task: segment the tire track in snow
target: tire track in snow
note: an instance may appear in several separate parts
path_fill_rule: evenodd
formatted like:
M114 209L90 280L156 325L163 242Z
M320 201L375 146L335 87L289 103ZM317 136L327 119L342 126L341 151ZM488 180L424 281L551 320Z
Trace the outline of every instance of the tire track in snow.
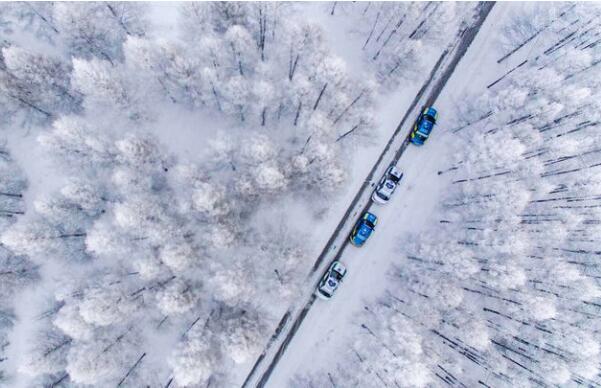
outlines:
M351 214L368 189L373 187L372 180L376 172L380 170L384 159L399 136L408 119L415 115L415 110L426 91L431 90L423 104L430 107L435 102L453 73L458 63L467 51L496 2L479 2L478 7L478 13L476 21L469 27L462 31L457 44L450 50L444 50L430 73L428 78L414 99L362 185L326 244L312 268L309 278L321 267L324 260L335 246L334 244L349 221L351 217L355 216L358 212ZM298 329L304 320L315 301L316 297L312 292L310 299L299 312L267 368L263 373L256 386L260 388L264 387L272 373ZM282 332L289 319L283 318L269 342L243 383L242 388L247 387L261 363L266 357L268 350ZM409 144L411 130L409 130L398 150L388 165L396 164ZM350 242L345 236L343 244L339 248L331 262L339 259ZM453 59L442 69L442 74L438 77L441 67L448 55L454 51ZM372 204L371 198L369 198L359 214L369 210ZM284 317L289 317L292 311L288 310ZM438 81L429 89L434 80ZM311 287L315 288L315 284L311 283Z

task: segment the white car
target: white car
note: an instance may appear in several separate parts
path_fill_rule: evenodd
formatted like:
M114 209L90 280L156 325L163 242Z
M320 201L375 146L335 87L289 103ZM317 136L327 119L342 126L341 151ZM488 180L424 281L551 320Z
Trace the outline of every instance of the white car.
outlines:
M334 261L330 266L320 281L317 290L317 296L321 298L326 300L331 298L346 274L347 270L342 263L338 261Z
M403 174L397 170L395 166L390 166L378 184L372 195L372 200L376 203L380 204L384 204L389 201L397 186L403 176Z

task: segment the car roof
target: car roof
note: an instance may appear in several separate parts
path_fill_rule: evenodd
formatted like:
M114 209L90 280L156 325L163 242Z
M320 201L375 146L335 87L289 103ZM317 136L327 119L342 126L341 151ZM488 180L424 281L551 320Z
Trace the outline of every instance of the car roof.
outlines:
M419 132L425 134L425 135L429 135L431 132L433 128L433 124L431 121L427 120L423 119L425 120L422 120L418 129Z
M358 228L356 237L365 238L366 238L370 235L372 231L372 227L370 226L365 222L363 222Z
M393 180L387 179L386 179L384 183L379 190L381 192L389 194L392 193L396 185ZM387 183L391 183L389 184L393 187L388 187Z
M331 294L333 293L335 289L337 289L339 282L334 278L330 276L329 276L327 280L319 287L329 292Z

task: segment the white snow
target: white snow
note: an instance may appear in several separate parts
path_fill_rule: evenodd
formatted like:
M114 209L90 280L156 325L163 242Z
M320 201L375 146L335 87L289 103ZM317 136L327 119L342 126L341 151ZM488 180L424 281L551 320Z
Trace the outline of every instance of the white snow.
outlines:
M362 310L367 301L375 298L383 293L388 283L387 275L391 265L399 260L399 236L405 233L419 233L432 219L432 214L446 180L437 175L438 167L444 165L440 157L435 158L431 155L444 155L447 135L436 132L437 128L426 145L420 148L412 146L405 152L398 166L404 174L404 178L390 202L383 206L374 205L371 211L379 217L377 229L363 247L357 248L349 245L340 260L349 268L347 275L334 297L328 301L317 300L314 304L269 380L267 387L284 387L295 373L313 370L327 369L327 365L337 359L336 355L345 344L352 343L354 335L362 335L355 323L356 314ZM444 118L439 125L444 126Z
M39 264L40 281L19 291L14 299L15 327L7 331L9 343L0 356L0 386L7 370L10 386L21 388L50 383L68 372L65 383L99 385L116 383L136 360L146 357L127 382L133 385L199 385L240 386L285 311L295 317L314 291L314 286L372 195L365 192L315 274L309 271L360 188L367 182L373 190L422 106L418 103L369 183L365 180L444 49L454 38L454 30L471 4L425 3L370 4L296 3L286 7L275 4L153 2L120 4L112 9L105 3L0 6L0 23L18 11L34 22L30 25L23 20L0 44L13 45L13 69L0 69L0 113L17 111L32 117L27 129L11 122L2 134L12 155L27 177L26 212L0 241ZM555 43L556 32L550 27L504 61L496 63L516 42L503 38L523 39L553 18L560 7L497 3L435 104L440 119L425 147L408 146L397 166L405 175L389 204L370 206L379 219L376 231L361 249L348 244L340 258L349 272L332 300L316 300L269 380L268 388L291 387L293 378L331 371L367 331L361 317L372 312L395 286L394 270L403 267L412 239L436 241L432 225L438 225L453 174L438 173L452 166L465 132L453 133L457 124L474 119L488 99L479 97L488 85ZM404 342L401 357L373 354L394 379L418 386L438 383L420 358L430 351L415 320L398 316L382 324L387 331L384 343ZM552 119L566 106L580 108L594 96L593 84L559 90L550 104L533 97L533 89L561 84L563 72L540 68L540 77L503 92L504 80L494 86L496 103L508 117L533 100ZM600 349L594 336L574 330L548 340L550 344L571 354L576 348L591 360L550 360L539 367L553 384L566 384L577 369L584 378L593 378ZM534 280L521 266L495 262L482 269L477 258L458 256L444 263L465 279L476 279L479 271L490 273L487 285L513 291ZM448 280L425 276L415 289L440 295L433 308L424 303L424 319L461 313L467 291ZM478 150L489 156L481 170L492 171L497 160L508 159L503 168L523 169L533 177L548 171L539 164L524 166L513 163L529 150L517 135L496 148L491 134ZM528 310L535 321L552 321L561 316L576 291L567 286L566 297L534 296L509 312ZM583 163L596 163L594 156L577 154L584 143L592 148L597 139L548 143L549 164L576 157ZM553 272L567 282L581 282L579 292L591 299L600 296L596 281L572 263L559 262ZM472 336L460 339L477 352L486 352L493 336L487 323L453 316ZM525 247L524 230L502 236L488 229L482 239L506 256ZM41 84L53 92L32 101L53 112L49 115L2 92L17 91L26 99L36 95ZM584 70L595 58L587 51L559 64L570 70ZM536 196L527 190L503 197L514 202L508 209L521 211ZM539 234L551 241L570 239L566 227L548 224ZM599 195L594 170L579 183L590 197ZM560 220L578 226L597 214L586 210ZM60 56L65 62L56 75L47 69L44 55ZM57 346L50 330L69 341L46 361L45 347ZM260 59L260 36L266 27L269 32L266 59ZM593 227L574 237L594 246ZM563 181L550 180L540 191L564 190ZM32 82L13 85L5 75L10 71ZM419 18L440 12L431 30ZM40 28L55 38L54 44L37 36ZM375 16L373 41L363 47ZM279 346L283 333L268 350L267 360ZM335 140L349 128L360 128L353 135ZM483 370L475 370L472 376L488 382ZM294 55L301 63L293 80ZM495 211L502 207L484 202L483 208ZM44 319L41 314L55 306L58 310ZM515 133L535 128L530 122ZM19 66L29 58L40 62ZM64 31L53 34L54 23Z
M379 217L377 229L364 246L359 248L349 245L340 259L348 268L348 274L334 297L328 301L316 300L268 381L267 387L274 388L288 386L293 375L328 370L328 366L333 368L341 353L345 352L356 336L366 335L359 326L356 317L390 286L389 276L393 265L402 265L401 246L402 236L417 235L433 222L437 222L436 213L438 202L450 178L446 175L437 175L442 166L448 165L448 150L453 148L454 136L449 130L445 113L454 111L456 105L462 103L458 97L482 88L523 59L518 56L500 65L495 62L502 55L496 50L492 50L498 33L494 31L506 21L509 5L497 3L476 38L456 69L435 105L439 113L439 121L427 143L421 147L410 145L401 158L397 166L405 175L389 204L375 205L370 210ZM404 134L408 131L413 120L405 125ZM436 235L425 237L435 239Z

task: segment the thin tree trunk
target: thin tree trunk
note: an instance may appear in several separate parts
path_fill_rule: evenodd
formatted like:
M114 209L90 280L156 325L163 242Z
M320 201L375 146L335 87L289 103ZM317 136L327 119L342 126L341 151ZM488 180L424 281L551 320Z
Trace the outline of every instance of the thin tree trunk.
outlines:
M366 49L365 48L371 39L376 28L377 24L379 20L380 15L380 11L378 11L377 15L371 30L362 48L362 49Z
M107 2L106 5L107 7L110 11L113 16L118 22L118 23L128 36L131 36L131 34L121 18L120 18L115 10L111 4Z
M72 341L72 339L70 338L65 340L59 344L55 346L51 349L45 352L44 352L43 356L44 358L55 352L60 349L67 345L69 345Z
M142 360L146 355L146 353L143 353L130 369L128 371L125 376L121 379L117 385L117 387L120 387L127 378L140 363Z
M378 58L381 52L384 48L389 42L394 34L396 33L398 29L403 23L405 19L406 15L405 13L402 17L392 30L386 39L373 57L372 59L375 60Z
M336 124L348 111L351 107L357 103L364 93L364 91L362 91L341 113L334 121L333 123Z
M39 13L32 5L27 2L25 2L38 17L48 25L50 26L50 28L58 34L59 32L59 30L44 16Z
M211 80L211 85L213 94L216 102L216 104L220 112L222 112L222 108L219 99L218 94L215 87L214 83Z
M48 117L52 117L53 115L49 112L37 106L32 103L27 101L21 97L18 97L11 94L8 94L8 96L37 111L47 116Z
M19 193L19 194L10 193L4 192L0 192L0 196L5 196L9 197L22 198L23 196L23 195Z
M355 131L359 126L359 124L357 124L348 131L338 137L335 142L337 142L341 140Z
M73 233L71 234L62 234L57 237L61 238L65 238L80 237L84 237L88 234L84 233Z
M307 139L301 150L300 154L302 155L305 151L312 137L312 135L310 135Z
M300 114L302 106L302 102L299 102L299 103L295 117L294 122L294 126L297 126L298 121Z
M51 383L50 388L53 388L59 386L69 375L70 374L66 373L63 375L57 380Z
M297 54L293 62L292 59L292 54L291 54L289 66L289 80L292 81L297 65L299 58L299 54Z
M261 61L264 61L265 57L264 56L265 43L266 33L267 24L266 26L267 20L266 15L264 15L262 5L259 8L259 25L260 29L259 36L259 41L258 43L261 54Z
M328 85L327 81L322 88L314 105L313 110L314 111L316 110L323 95Z

